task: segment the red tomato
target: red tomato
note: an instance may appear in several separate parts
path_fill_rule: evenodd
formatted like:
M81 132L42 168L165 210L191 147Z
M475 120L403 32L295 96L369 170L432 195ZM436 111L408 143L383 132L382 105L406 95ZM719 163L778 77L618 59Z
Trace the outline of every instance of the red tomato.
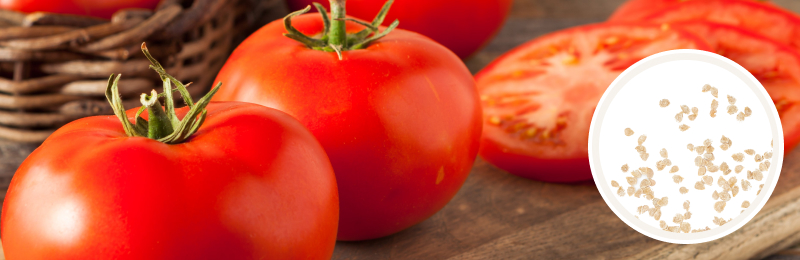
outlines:
M700 21L670 24L676 27L702 36L716 53L727 57L741 65L756 77L766 89L776 105L780 116L785 138L784 145L786 151L791 151L800 141L800 54L788 46L748 31L743 30L733 26Z
M7 259L330 259L335 242L338 213L338 197L333 171L321 146L301 124L284 113L253 104L230 102L210 104L205 122L190 140L177 144L167 144L144 137L128 137L115 116L98 116L78 120L59 129L25 160L12 179L2 210L2 229L3 249ZM132 120L134 110L127 113Z
M444 47L419 34L398 29L363 49L344 51L342 60L338 59L336 53L315 50L282 35L285 31L282 21L275 21L255 32L232 53L216 80L226 82L214 99L222 101L231 100L257 103L284 111L298 119L315 135L327 152L336 174L340 198L340 218L338 240L360 240L376 238L392 234L425 220L444 206L458 191L467 177L477 153L481 126L481 112L473 78L461 60ZM307 35L318 35L324 30L320 14L307 14L291 19L296 28ZM358 32L362 26L347 22L346 32Z
M671 6L689 1L705 1L703 0L629 0L622 5L612 14L608 20L610 22L624 22L639 21L656 12ZM761 0L750 0L748 1L764 2L767 4L772 4Z
M702 20L737 26L790 46L796 49L800 49L800 17L793 13L775 6L750 1L732 0L707 0L703 1L690 1L675 5L649 16L642 20L657 23L670 23L695 20Z
M588 160L588 136L591 119L596 106L605 90L622 71L641 59L662 51L687 48L708 50L707 45L697 37L687 33L657 26L613 24L600 24L578 27L545 35L514 49L497 59L475 76L484 110L484 130L482 138L480 155L489 162L513 174L532 179L553 182L575 182L592 178Z
M383 23L387 25L398 18L400 22L399 28L420 33L433 39L451 50L463 59L467 58L489 42L502 26L507 16L513 0L396 0ZM381 9L385 1L379 0L347 0L347 14L365 20L372 20ZM316 2L321 3L330 11L328 0L286 0L291 10L300 10Z
M136 8L155 9L160 0L0 0L0 9L8 9L27 13L32 12L45 12L91 16L107 19L110 19L114 13L121 9L130 8Z

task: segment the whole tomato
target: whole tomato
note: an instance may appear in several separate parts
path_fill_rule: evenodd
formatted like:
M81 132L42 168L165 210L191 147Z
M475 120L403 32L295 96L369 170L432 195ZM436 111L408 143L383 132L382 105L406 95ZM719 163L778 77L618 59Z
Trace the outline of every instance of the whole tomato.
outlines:
M6 9L29 13L30 12L45 12L80 15L90 16L107 19L110 19L115 12L121 9L130 8L136 8L155 9L158 4L161 0L0 0L0 9Z
M234 51L217 77L229 85L220 89L214 100L251 102L282 110L297 118L315 135L327 152L335 171L340 197L340 217L338 240L365 240L390 235L425 220L444 206L458 191L467 177L476 156L481 129L481 110L473 78L461 60L445 47L419 34L403 30L395 30L380 38L397 24L373 33L352 34L367 27L351 22L345 22L341 6L335 6L329 29L320 14L300 15L298 11L286 17L288 32L281 21L270 23L253 34ZM304 35L325 35L324 38L311 38ZM380 16L372 25L380 24Z
M489 42L502 26L510 10L512 0L398 0L393 5L391 10L386 17L385 26L397 18L400 22L399 28L417 32L433 39L453 51L462 59L467 58ZM373 19L383 5L383 1L373 0L347 0L347 14L357 18L366 20ZM286 0L291 10L300 10L316 2L322 2L327 9L329 5L323 0Z
M96 116L78 120L59 129L25 160L13 177L2 211L2 229L3 249L8 259L330 259L335 243L338 214L338 196L333 171L322 147L302 125L287 114L258 105L238 102L212 103L203 111L208 102L209 95L192 107L179 109L172 115L169 103L166 111L155 111L162 106L156 102L135 126L121 124L119 119L130 120L135 118L137 110L123 111L118 98L113 102L117 116ZM173 130L179 134L156 138L170 131L159 131L186 114ZM173 116L163 121L164 114Z

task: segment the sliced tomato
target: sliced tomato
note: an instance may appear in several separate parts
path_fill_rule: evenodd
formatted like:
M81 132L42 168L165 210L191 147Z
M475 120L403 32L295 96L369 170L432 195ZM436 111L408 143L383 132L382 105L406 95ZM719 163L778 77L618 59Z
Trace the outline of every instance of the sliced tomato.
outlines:
M650 55L671 49L693 49L710 50L705 42L692 34L662 26L620 24L598 24L578 27L545 35L516 48L497 59L476 75L477 84L484 110L484 126L480 154L485 160L513 174L538 180L556 182L571 182L592 179L588 159L588 133L593 112L605 90L620 73L634 63Z
M639 21L648 16L656 12L671 6L685 2L692 1L706 1L704 0L629 0L619 7L608 19L609 22L622 22ZM766 4L772 4L768 2L760 0L746 0L748 1L763 2Z
M746 69L758 79L768 92L775 103L780 115L785 138L784 143L785 151L791 151L800 141L800 53L789 46L751 32L729 25L700 21L669 24L672 26L702 36L715 52L736 62Z
M707 0L699 1L695 0L673 5L654 14L647 16L642 20L657 23L671 23L696 20L702 20L737 26L790 46L795 49L800 49L800 16L776 6L752 1L732 0Z

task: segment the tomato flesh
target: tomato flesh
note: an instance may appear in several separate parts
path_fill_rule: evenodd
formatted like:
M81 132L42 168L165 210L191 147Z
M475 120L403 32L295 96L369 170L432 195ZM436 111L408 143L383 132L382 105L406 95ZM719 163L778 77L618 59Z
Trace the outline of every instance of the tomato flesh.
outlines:
M601 24L578 27L557 32L541 37L516 48L496 60L475 76L484 110L484 132L482 137L480 155L489 162L513 174L538 180L554 182L571 182L592 179L588 161L588 135L590 122L597 103L608 86L623 70L643 58L659 52L675 49L695 49L708 50L708 46L696 36L680 31L658 26L618 24Z
M786 151L791 151L800 141L800 84L800 53L789 46L751 32L729 25L700 21L669 24L671 25L703 37L715 52L729 58L742 66L755 76L768 92L776 106L780 116L785 138L784 145Z

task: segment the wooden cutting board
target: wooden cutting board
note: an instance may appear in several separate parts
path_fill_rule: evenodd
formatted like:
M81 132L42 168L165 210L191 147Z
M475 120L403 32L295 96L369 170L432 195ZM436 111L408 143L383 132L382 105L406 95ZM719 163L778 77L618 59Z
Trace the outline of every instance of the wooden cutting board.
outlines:
M678 245L661 242L642 235L629 227L618 218L603 201L593 182L581 185L568 185L552 184L529 180L508 174L481 160L477 161L463 188L445 208L431 218L418 225L390 237L365 242L338 242L333 259L582 259L586 258L609 259L739 259L762 258L800 242L800 151L795 151L786 158L776 190L760 213L741 229L721 239L697 245Z

